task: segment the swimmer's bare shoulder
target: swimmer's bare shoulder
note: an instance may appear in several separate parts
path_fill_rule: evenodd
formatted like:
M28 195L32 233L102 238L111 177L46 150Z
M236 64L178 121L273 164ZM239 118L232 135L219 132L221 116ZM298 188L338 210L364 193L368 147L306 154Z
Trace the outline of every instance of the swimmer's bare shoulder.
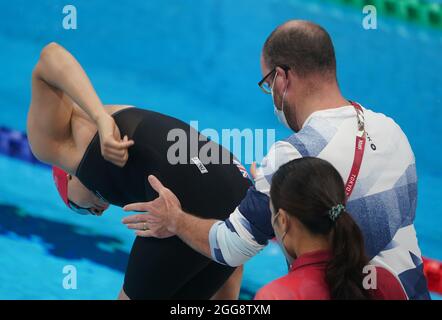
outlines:
M70 124L72 135L71 141L65 141L66 144L72 143L72 147L66 151L71 155L71 160L70 166L75 169L78 165L86 150L91 140L98 130L96 125L86 112L82 110L79 106L73 103L73 110ZM104 110L110 115L125 109L134 108L133 106L127 105L104 105Z
M28 139L33 153L40 161L57 166L72 174L79 162L90 139L97 130L97 124L101 124L100 131L105 137L103 156L108 160L122 167L127 157L127 149L133 141L121 141L117 135L118 129L113 129L114 124L103 113L114 113L129 106L113 105L108 109L104 108L87 75L77 60L66 49L55 43L50 43L43 48L38 61L32 72L32 95L27 120L27 127ZM122 147L125 152L116 156L111 154Z

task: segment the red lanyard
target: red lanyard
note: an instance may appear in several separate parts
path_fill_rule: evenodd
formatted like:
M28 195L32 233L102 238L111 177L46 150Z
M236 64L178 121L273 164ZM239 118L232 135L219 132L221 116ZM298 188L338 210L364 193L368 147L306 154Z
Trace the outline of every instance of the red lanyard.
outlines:
M358 128L358 133L356 137L355 153L354 158L353 164L347 181L345 187L345 191L347 199L349 198L355 186L356 181L359 173L363 158L365 147L366 140L364 115L362 107L356 102L351 102L355 109L357 114Z

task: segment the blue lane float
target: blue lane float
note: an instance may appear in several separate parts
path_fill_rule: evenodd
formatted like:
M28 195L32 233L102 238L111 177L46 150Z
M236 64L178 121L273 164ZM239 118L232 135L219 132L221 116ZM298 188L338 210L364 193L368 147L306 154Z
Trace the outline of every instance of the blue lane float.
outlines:
M48 167L48 165L41 162L33 155L30 147L26 133L20 131L7 128L2 126L0 129L0 154L3 155L31 163L37 165Z

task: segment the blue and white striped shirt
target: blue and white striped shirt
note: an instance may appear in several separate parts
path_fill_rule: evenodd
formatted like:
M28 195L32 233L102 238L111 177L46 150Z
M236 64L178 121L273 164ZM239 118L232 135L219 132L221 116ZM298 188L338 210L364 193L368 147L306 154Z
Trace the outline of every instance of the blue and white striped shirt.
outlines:
M428 299L429 295L423 271L423 265L413 222L414 222L417 198L417 179L414 154L404 133L394 121L382 114L364 108L367 141L364 157L355 188L347 204L347 209L360 227L364 236L367 251L372 263L388 269L399 279L410 299ZM281 165L300 157L317 157L328 161L336 167L345 182L349 175L354 157L354 146L357 129L356 113L352 105L339 108L316 111L306 120L301 130L282 141L276 142L262 162L255 179L255 188L251 188L240 205L227 220L218 222L211 228L209 239L213 259L221 263L233 266L241 265L260 251L274 235L271 223L271 214L269 208L269 194L272 177Z

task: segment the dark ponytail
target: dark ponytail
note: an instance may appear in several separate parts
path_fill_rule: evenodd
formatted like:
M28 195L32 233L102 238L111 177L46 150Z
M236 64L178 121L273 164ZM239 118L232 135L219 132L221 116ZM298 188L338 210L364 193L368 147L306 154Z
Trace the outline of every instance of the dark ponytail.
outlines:
M323 235L328 237L333 256L326 268L326 281L330 290L331 299L370 299L370 291L363 288L363 268L369 263L365 251L363 237L359 228L351 216L345 211L341 211L334 222L330 217L330 210L340 204L345 205L346 196L344 190L344 183L341 176L331 164L321 159L307 157L294 160L280 167L273 177L270 194L274 210L283 209L290 215L295 217L313 234Z
M363 269L368 263L368 258L366 257L363 239L360 229L349 214L344 211L336 220L331 231L331 246L333 254L333 258L327 266L326 273L326 281L329 286L332 299L370 299L369 290L363 289Z

